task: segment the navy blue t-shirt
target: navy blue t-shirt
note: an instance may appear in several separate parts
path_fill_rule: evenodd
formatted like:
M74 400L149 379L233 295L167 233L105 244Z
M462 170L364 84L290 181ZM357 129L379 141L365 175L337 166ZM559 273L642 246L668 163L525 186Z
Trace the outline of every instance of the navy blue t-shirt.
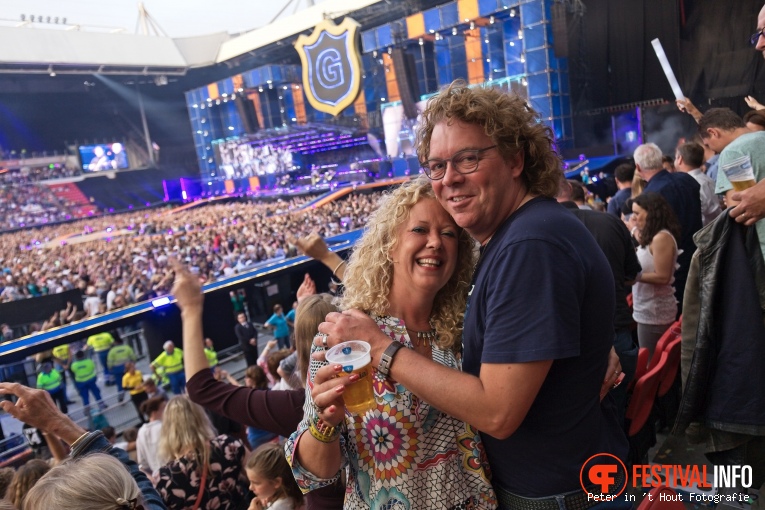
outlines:
M492 482L513 493L527 497L543 497L580 489L579 472L584 462L594 454L611 453L622 459L626 458L627 440L612 408L600 404L599 393L614 335L613 320L615 303L613 277L607 260L591 235L580 221L552 199L538 197L523 205L499 228L483 251L474 278L465 318L463 338L463 371L479 376L481 364L503 364L555 360L526 418L511 437L501 441L482 433L492 472Z

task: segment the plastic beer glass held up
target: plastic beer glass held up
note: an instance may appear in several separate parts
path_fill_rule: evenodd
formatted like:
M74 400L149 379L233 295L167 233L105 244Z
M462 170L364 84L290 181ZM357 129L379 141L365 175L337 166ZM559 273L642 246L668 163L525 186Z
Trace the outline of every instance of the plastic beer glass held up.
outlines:
M722 169L735 191L742 191L751 187L756 184L751 160L748 154L727 163Z
M340 364L343 368L338 377L346 377L352 374L358 374L359 378L356 382L347 385L343 397L347 410L353 414L360 415L376 406L372 382L371 347L367 342L353 340L338 344L327 351L325 357L330 364Z

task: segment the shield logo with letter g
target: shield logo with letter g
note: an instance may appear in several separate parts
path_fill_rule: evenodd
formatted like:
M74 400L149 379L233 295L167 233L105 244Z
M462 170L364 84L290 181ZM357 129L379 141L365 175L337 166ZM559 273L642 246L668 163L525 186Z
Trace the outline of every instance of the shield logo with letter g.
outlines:
M316 110L336 116L345 108L354 102L360 91L361 79L361 66L357 39L357 31L360 25L353 19L346 17L340 25L336 25L330 20L325 20L318 24L310 36L301 35L294 45L301 58L304 90L308 100Z

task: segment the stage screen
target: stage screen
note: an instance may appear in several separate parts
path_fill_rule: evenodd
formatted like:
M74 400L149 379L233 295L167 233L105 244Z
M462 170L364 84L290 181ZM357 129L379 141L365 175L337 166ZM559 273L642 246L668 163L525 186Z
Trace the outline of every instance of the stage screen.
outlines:
M116 142L115 143L94 145L79 146L79 152L83 171L88 172L98 172L112 170L125 169L129 168L129 163L126 151L122 143Z
M416 155L415 145L416 131L419 124L420 116L415 119L410 119L406 118L402 104L399 102L388 104L381 106L387 156L392 158ZM421 101L416 103L417 109L420 113L425 109L426 101Z
M243 178L258 176L277 175L289 172L295 168L291 149L284 147L276 147L270 144L258 145L252 145L246 142L236 141L226 141L215 144L220 169L226 179Z

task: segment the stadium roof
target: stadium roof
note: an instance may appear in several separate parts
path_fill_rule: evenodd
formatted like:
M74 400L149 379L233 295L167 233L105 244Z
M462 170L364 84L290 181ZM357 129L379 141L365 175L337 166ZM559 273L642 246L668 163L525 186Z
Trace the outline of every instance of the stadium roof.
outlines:
M28 26L12 27L0 27L0 38L5 42L0 53L0 73L51 74L95 74L128 75L133 74L156 75L184 75L188 69L221 63L245 54L254 54L259 49L311 29L325 18L333 18L380 3L384 0L326 0L287 17L279 19L264 27L253 30L238 36L232 36L224 32L194 37L172 38L161 35L141 35L38 28Z

